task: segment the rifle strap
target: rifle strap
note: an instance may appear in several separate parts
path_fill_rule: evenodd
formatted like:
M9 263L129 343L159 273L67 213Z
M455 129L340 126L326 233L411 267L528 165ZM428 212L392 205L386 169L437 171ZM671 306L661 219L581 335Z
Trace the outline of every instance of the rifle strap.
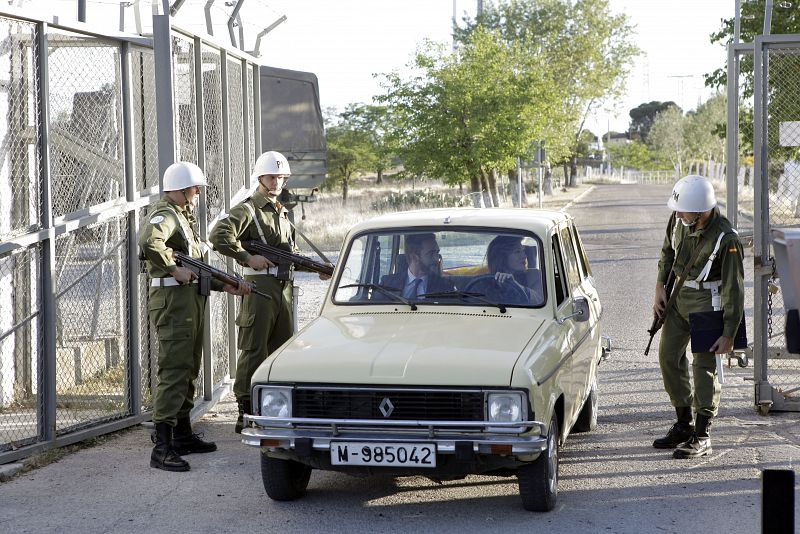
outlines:
M690 268L692 267L697 259L702 248L701 245L702 239L701 237L690 259L684 267L680 275L676 279L673 289L667 302L663 313L661 314L660 323L663 324L669 310L674 303L680 290L684 284Z
M305 234L304 234L290 221L291 226L297 233L302 238L303 238L316 254L325 262L332 265L333 264L325 255L325 254L316 247Z

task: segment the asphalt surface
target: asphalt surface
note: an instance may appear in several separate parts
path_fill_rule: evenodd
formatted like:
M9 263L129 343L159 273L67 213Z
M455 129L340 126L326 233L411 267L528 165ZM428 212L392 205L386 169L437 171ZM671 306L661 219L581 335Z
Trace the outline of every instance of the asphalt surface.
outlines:
M558 506L552 512L539 514L522 510L515 479L474 476L440 485L420 477L395 478L385 477L357 478L338 473L313 472L307 496L297 502L279 503L268 500L261 484L258 451L241 444L232 430L236 406L229 395L195 425L219 446L217 453L187 456L193 468L189 473L169 473L148 467L151 444L146 430L140 427L116 434L103 444L78 451L52 464L0 483L0 532L228 532L254 530L265 532L442 532L517 531L634 533L759 532L761 521L761 470L766 469L796 469L800 455L800 413L758 415L753 406L752 368L727 368L721 409L712 429L713 456L696 460L673 460L670 451L652 449L651 442L670 426L674 415L662 386L655 350L644 357L658 254L668 213L664 203L670 191L667 186L598 186L567 209L578 222L605 309L604 332L612 338L613 356L599 370L600 409L597 430L570 436L561 452ZM303 293L308 302L319 297L325 284L308 282ZM800 517L800 498L796 497L795 517Z

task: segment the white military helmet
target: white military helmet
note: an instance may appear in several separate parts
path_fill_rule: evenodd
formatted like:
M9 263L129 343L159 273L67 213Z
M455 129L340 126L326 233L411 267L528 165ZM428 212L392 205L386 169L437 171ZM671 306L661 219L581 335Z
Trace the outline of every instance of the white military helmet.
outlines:
M267 175L292 175L288 161L281 153L274 151L268 151L259 156L255 163L251 177L251 181L256 184L260 176Z
M188 162L177 162L170 165L164 172L163 187L163 191L176 191L195 186L206 186L207 184L203 171L195 164Z
M715 207L717 204L713 187L705 177L697 175L690 175L683 178L676 183L667 204L668 208L674 211L693 213L699 213L707 211Z

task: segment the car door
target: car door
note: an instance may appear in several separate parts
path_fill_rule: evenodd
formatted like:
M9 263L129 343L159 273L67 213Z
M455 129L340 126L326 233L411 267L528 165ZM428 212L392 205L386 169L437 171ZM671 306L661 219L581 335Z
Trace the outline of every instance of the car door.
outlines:
M570 398L568 403L570 410L565 416L566 421L571 424L582 406L585 397L588 391L593 371L595 348L597 344L592 335L593 329L592 325L594 313L590 304L589 310L590 314L589 320L579 321L577 317L568 318L562 325L570 330L570 338L573 344L573 351L570 380ZM569 306L566 310L565 316L573 312L572 306L576 299L583 298L591 303L594 296L591 286L584 278L579 264L572 226L572 221L567 221L559 226L558 236L564 264L565 278L569 299Z

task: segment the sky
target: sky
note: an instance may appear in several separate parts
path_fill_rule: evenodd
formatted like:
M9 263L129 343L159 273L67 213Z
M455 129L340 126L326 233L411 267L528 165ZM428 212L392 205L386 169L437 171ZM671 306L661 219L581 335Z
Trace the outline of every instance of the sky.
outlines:
M454 4L459 22L464 15L475 16L477 0L293 0L246 0L241 9L246 49L252 49L258 32L283 15L288 18L262 39L260 56L267 65L315 73L319 79L321 106L342 109L351 102L370 103L372 96L383 92L375 75L402 69L410 62L417 47L425 38L450 45ZM616 102L608 102L588 119L587 127L595 133L628 130L630 109L650 100L675 101L685 110L693 109L713 93L703 85L703 74L725 65L726 53L724 46L710 44L709 35L721 27L721 19L733 17L735 0L610 0L612 13L625 13L634 29L633 40L643 52L632 67L624 97ZM116 28L119 24L119 2L114 0L87 0L87 22ZM180 23L200 31L206 29L203 8L207 0L186 0L176 18ZM60 15L63 21L74 17L76 0L13 0L24 7L40 7ZM215 35L229 42L226 20L231 9L224 0L216 0L211 11ZM141 0L145 31L149 27L149 1ZM133 8L122 8L126 16L126 30L133 31Z

